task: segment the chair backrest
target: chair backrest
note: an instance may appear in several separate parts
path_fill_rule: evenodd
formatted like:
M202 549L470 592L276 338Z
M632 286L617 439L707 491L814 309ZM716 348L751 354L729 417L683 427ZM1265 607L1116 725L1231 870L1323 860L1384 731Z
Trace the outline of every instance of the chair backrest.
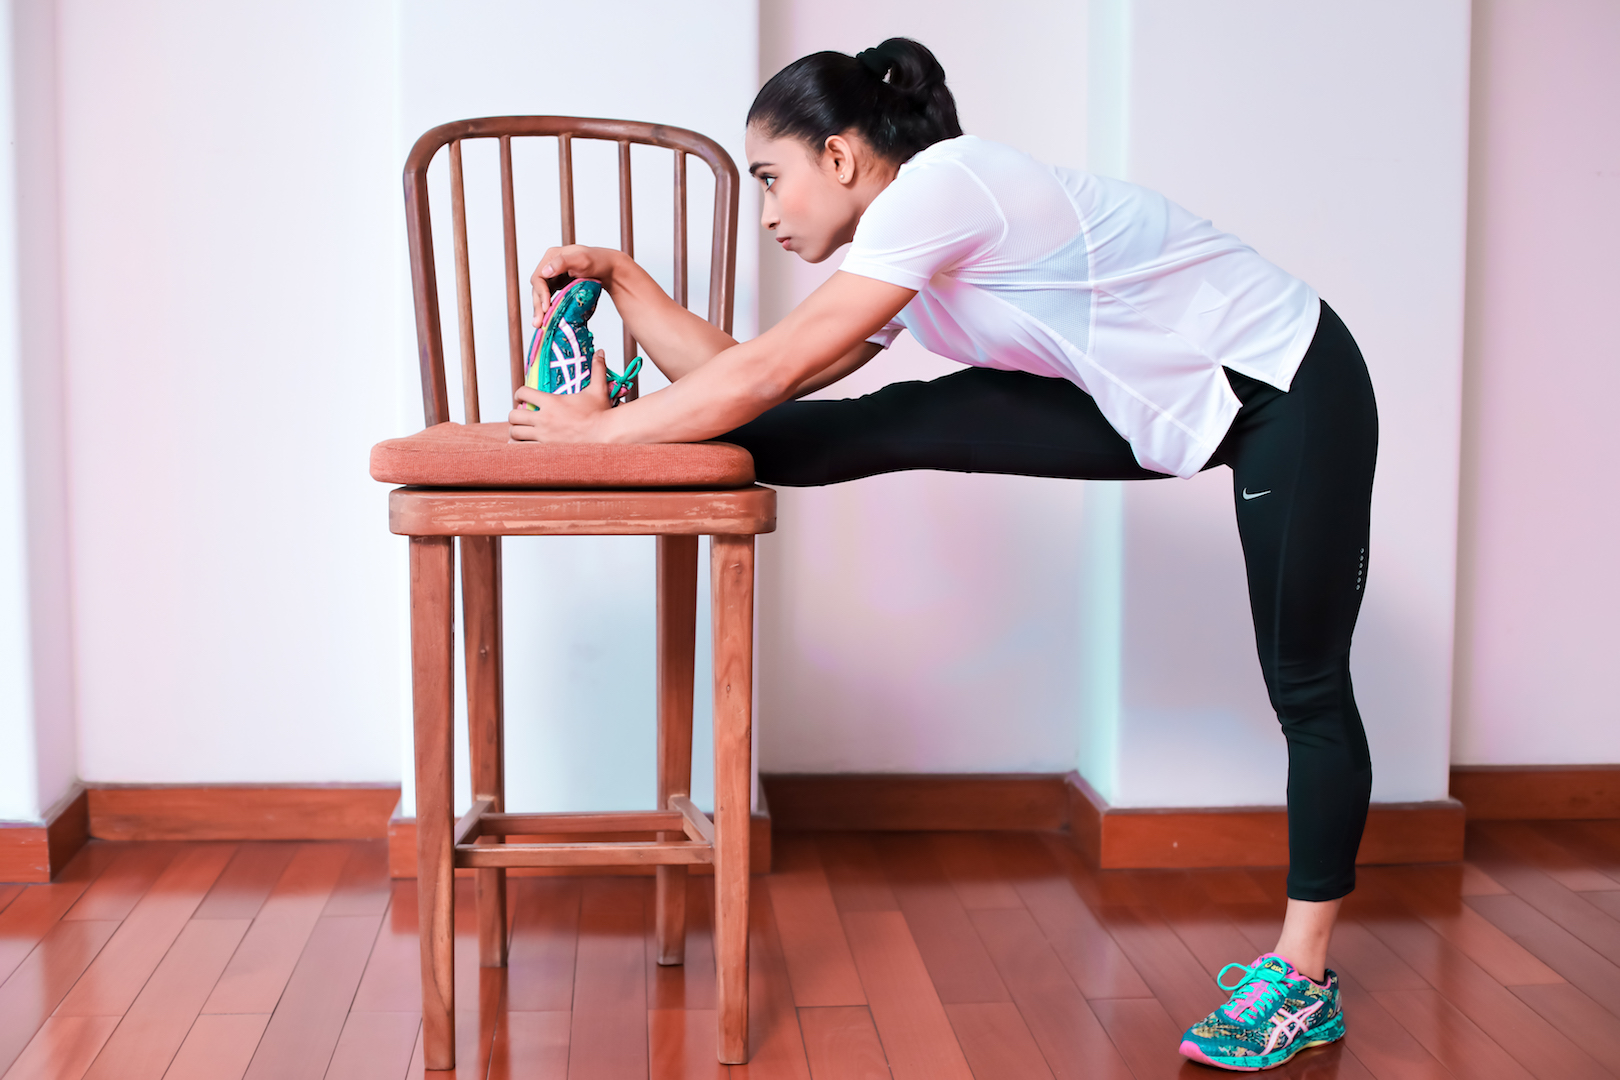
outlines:
M523 307L527 294L518 263L512 145L513 138L546 137L557 139L562 245L575 243L574 175L572 145L575 139L610 141L618 144L619 246L626 254L634 255L631 173L631 144L659 146L674 151L674 299L685 307L688 289L686 156L690 154L703 160L714 174L714 203L707 321L729 333L732 327L738 204L738 172L730 156L715 140L685 129L631 121L553 116L517 116L470 119L437 126L419 137L407 159L404 175L409 252L426 426L431 427L450 419L428 192L428 167L439 150L448 145L458 322L465 421L478 423L479 411L461 145L467 139L498 139L502 211L509 358L512 390L523 384ZM636 346L626 327L623 360L633 355Z

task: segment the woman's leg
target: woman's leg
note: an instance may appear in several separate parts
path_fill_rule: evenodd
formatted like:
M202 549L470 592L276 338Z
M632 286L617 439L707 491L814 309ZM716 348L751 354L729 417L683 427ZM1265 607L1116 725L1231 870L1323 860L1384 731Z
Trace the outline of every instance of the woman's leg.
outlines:
M1377 416L1370 380L1358 348L1338 317L1324 303L1317 335L1287 394L1233 373L1228 376L1245 406L1216 459L1232 468L1238 522L1246 561L1257 643L1267 688L1288 742L1289 910L1277 952L1314 979L1323 976L1328 938L1340 899L1354 888L1354 863L1365 822L1371 786L1370 755L1350 680L1349 653L1366 577L1370 501L1377 443Z
M816 486L909 468L1096 479L1143 479L1163 476L1140 467L1126 440L1107 423L1093 399L1067 380L992 369L970 368L932 381L895 383L857 399L788 402L720 438L751 451L759 481L786 486Z

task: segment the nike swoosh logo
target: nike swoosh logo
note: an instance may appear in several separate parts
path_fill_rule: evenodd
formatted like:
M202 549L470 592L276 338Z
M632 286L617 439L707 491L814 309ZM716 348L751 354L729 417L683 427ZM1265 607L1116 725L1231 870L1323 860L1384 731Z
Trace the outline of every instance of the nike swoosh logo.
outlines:
M1268 489L1264 491L1254 493L1250 493L1245 487L1242 492L1242 498L1246 500L1250 500L1272 493L1272 489Z

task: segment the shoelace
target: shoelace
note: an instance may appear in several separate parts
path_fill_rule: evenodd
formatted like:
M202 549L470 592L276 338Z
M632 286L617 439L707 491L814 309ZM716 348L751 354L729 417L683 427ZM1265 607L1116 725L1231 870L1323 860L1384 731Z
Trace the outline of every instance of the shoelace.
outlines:
M1273 1000L1273 994L1280 998L1282 993L1281 986L1285 978L1284 973L1265 967L1251 967L1238 963L1230 963L1221 969L1216 978L1217 985L1232 994L1232 998L1222 1010L1232 1019L1246 1022L1252 1018L1249 1014L1256 1011ZM1229 986L1224 982L1227 972L1236 968L1242 975L1236 984Z
M616 374L608 368L608 375L610 386L609 398L616 404L620 401L620 396L628 391L630 385L640 371L643 361L641 355L636 355L626 366L622 374Z

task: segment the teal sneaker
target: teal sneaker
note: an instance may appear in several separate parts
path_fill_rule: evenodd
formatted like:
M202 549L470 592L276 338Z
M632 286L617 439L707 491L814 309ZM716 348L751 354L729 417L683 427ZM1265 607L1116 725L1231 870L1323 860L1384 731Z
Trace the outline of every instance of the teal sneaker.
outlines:
M1333 1042L1345 1036L1337 974L1328 969L1325 983L1319 984L1297 971L1288 961L1272 952L1260 956L1252 966L1229 964L1217 975L1217 985L1233 994L1228 1002L1186 1032L1179 1052L1193 1061L1234 1071L1256 1071L1280 1066L1304 1049ZM1233 968L1242 974L1235 986L1228 986L1223 980Z
M525 385L547 393L570 394L582 391L590 384L595 342L587 323L595 312L602 290L601 282L591 279L573 279L553 294L542 324L534 331L525 365ZM639 356L631 360L622 376L609 371L610 398L618 403L643 363Z

